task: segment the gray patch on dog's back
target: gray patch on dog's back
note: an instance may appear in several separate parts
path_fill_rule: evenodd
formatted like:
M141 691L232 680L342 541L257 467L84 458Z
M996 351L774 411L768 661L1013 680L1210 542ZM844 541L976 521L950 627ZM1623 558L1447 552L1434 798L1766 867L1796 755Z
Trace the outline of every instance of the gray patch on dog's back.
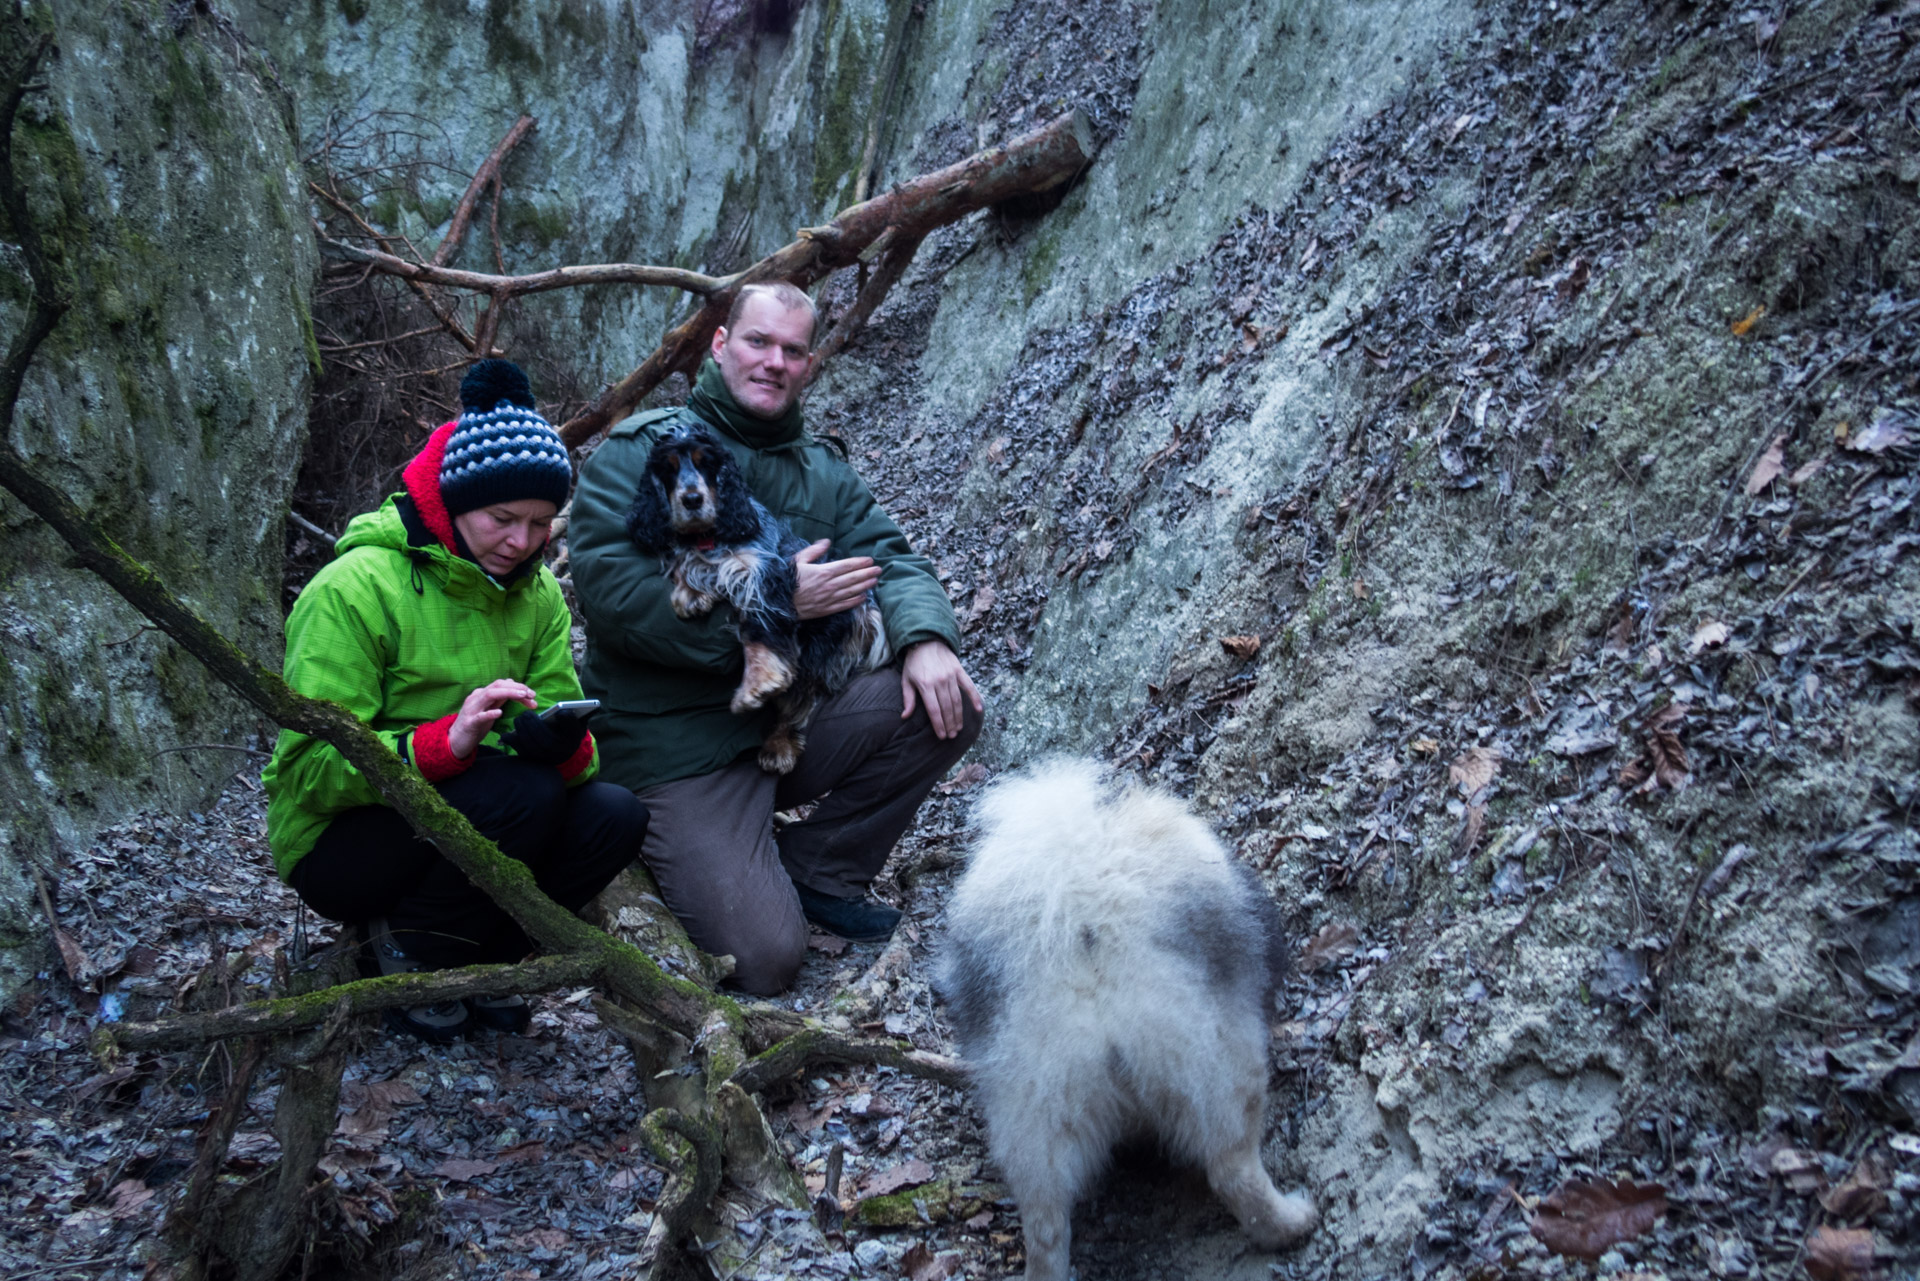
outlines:
M946 1003L956 1037L963 1047L984 1043L991 1034L993 1024L1005 1005L1007 985L1004 974L989 949L963 938L950 939L935 982L936 993Z
M1285 961L1277 910L1247 869L1235 863L1236 884L1229 889L1214 884L1191 882L1178 888L1154 936L1155 945L1201 964L1208 987L1227 995L1242 993L1266 1006L1280 978Z
M1170 901L1164 905L1165 916L1154 932L1154 944L1200 964L1210 988L1223 992L1246 986L1265 962L1265 941L1258 936L1258 923L1233 895L1222 895L1217 886L1198 882L1184 882L1172 888Z
M1234 862L1232 866L1264 942L1263 948L1266 971L1262 995L1263 1005L1270 1005L1273 997L1292 970L1292 959L1278 907L1252 869L1243 863Z

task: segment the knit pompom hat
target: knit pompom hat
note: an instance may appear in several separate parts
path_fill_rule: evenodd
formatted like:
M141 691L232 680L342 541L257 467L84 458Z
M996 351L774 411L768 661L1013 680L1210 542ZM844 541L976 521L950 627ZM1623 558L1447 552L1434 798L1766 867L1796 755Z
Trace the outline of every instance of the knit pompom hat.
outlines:
M473 364L461 382L462 412L445 444L439 475L439 488L448 516L456 516L491 504L538 498L550 502L557 508L566 503L573 475L565 446L552 426L537 411L525 372L508 360L486 359Z

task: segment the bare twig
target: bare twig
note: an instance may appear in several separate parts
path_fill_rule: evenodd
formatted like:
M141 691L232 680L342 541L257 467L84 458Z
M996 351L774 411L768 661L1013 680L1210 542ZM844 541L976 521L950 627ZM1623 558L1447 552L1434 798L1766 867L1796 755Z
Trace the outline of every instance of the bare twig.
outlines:
M430 261L435 266L446 266L457 252L471 222L474 207L481 192L490 185L494 188L494 201L496 212L499 199L502 167L507 154L537 127L535 117L523 113L482 163L456 207L448 232L436 249Z
M409 286L450 335L470 351L478 354L480 350L473 338L453 315L444 308L422 281L407 280ZM362 234L383 246L388 240L370 226L351 205L311 180L308 185L310 191L349 219ZM377 269L375 264L367 263L369 270ZM327 238L322 234L320 238L324 247Z
M288 515L289 520L305 531L315 536L323 539L330 545L338 541L338 537L315 523L300 515L296 511L289 510Z
M839 353L855 333L863 327L910 264L920 242L919 238L894 239L884 250L877 266L873 268L851 307L836 322L818 348L816 370L827 360Z
M410 261L382 251L365 249L328 237L322 227L315 227L322 254L340 260L366 264L381 272L415 283L449 286L492 296L505 294L509 298L558 289L597 284L630 284L667 286L706 296L733 283L733 277L717 278L683 269L631 263L566 266L531 275L505 276L473 272Z

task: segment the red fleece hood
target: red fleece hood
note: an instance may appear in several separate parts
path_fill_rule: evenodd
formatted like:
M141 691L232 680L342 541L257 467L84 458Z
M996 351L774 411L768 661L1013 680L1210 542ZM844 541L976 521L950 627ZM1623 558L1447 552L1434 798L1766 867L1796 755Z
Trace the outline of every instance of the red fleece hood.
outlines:
M422 449L403 471L404 486L425 526L456 556L460 554L454 528L441 493L439 478L448 441L458 425L457 421L449 421L434 431Z

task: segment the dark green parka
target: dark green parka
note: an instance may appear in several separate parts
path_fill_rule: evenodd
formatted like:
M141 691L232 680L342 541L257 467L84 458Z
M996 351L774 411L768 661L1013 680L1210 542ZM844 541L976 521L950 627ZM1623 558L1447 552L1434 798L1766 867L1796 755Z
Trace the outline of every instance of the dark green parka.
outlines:
M850 465L838 453L805 433L797 405L778 421L759 420L738 409L714 364L708 360L686 408L645 412L620 422L582 467L567 532L576 595L587 624L587 653L581 676L586 692L604 703L594 722L603 779L639 789L720 769L759 746L771 724L771 709L736 717L728 706L744 667L732 608L722 603L706 618L682 619L673 612L660 556L640 551L626 533L625 520L655 442L682 421L697 419L714 429L732 451L755 497L807 542L830 538L834 557L872 556L884 571L875 593L894 652L936 638L958 651L958 630L951 606L927 558L917 555Z

